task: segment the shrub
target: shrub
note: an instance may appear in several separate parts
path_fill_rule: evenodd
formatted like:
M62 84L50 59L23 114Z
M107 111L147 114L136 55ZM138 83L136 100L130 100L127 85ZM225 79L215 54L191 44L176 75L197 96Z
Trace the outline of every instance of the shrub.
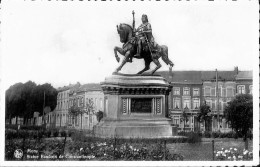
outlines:
M46 130L44 133L45 138L46 137L50 137L51 135L51 131L50 130Z
M204 133L204 137L209 138L211 137L211 133L207 131L205 132Z
M221 134L224 134L220 132L213 132L212 135L213 138L217 138L221 136Z
M193 132L189 132L187 136L187 142L190 143L194 143L201 142L201 138L199 134L200 133Z
M21 126L20 129L23 130L33 130L36 131L43 130L45 129L41 126Z
M220 133L220 136L218 137L222 138L226 138L227 137L227 133Z
M61 131L61 137L66 137L67 134L66 131Z
M226 132L226 137L229 138L233 138L233 132L232 131L227 133Z
M238 139L239 135L237 133L233 132L232 135L233 138Z
M54 130L53 135L54 137L58 137L59 131L58 130Z

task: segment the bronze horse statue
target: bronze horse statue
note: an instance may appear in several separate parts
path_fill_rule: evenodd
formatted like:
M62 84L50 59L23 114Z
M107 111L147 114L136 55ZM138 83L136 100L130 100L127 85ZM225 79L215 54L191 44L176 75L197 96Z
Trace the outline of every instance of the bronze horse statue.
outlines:
M141 52L140 57L136 57L137 49L136 38L134 34L133 30L131 26L127 24L121 24L118 26L117 24L117 30L120 37L120 42L124 43L122 48L116 46L114 49L114 53L117 61L119 62L120 60L119 55L118 57L117 52L118 52L125 57L124 58L121 64L115 71L115 72L119 72L125 64L129 61L129 57L131 56L134 58L141 59L143 58L145 62L145 66L143 70L140 71L136 74L141 74L146 71L150 69L150 63L153 62L156 64L155 70L154 68L151 72L152 75L156 71L161 67L161 65L158 59L161 57L164 62L168 65L170 65L170 71L171 71L174 64L169 60L168 55L168 47L165 45L156 45L155 51L153 53L147 46L143 46Z

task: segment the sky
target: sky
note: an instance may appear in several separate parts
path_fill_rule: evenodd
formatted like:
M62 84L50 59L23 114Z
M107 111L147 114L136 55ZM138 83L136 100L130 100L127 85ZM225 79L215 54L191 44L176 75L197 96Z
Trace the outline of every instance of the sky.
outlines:
M1 40L1 76L5 89L18 82L34 81L38 84L50 83L55 87L60 87L78 82L83 83L98 83L104 81L105 77L110 76L119 65L115 58L113 50L115 46L122 46L115 26L122 23L132 24L132 10L135 11L136 26L141 25L141 14L147 14L156 42L161 45L167 45L169 49L169 57L175 65L172 70L233 70L236 65L241 70L253 70L256 59L258 62L258 6L257 1L229 2L222 1L218 2L148 2L79 2L73 1L66 2L44 1L19 1L9 0L2 3ZM134 59L132 63L126 64L120 72L134 74L144 68L143 60ZM162 66L161 70L168 70L168 66L160 59ZM152 62L151 69L156 66Z

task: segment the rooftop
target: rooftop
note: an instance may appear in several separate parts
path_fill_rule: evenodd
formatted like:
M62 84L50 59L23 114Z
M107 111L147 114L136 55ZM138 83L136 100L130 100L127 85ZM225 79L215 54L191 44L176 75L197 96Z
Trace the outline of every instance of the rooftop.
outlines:
M77 90L77 92L86 91L101 91L102 89L100 84L96 83L89 83L87 84L81 85Z
M252 79L253 77L253 72L251 71L240 71L236 77L236 80L248 79Z
M175 83L179 83L198 84L202 84L203 81L209 81L216 80L216 71L172 71L172 76L169 71L159 71L154 74L157 74L163 76L164 78L170 82ZM238 74L235 70L233 71L217 71L218 73L218 80L221 81L233 81L237 79L252 79L252 71L239 71Z

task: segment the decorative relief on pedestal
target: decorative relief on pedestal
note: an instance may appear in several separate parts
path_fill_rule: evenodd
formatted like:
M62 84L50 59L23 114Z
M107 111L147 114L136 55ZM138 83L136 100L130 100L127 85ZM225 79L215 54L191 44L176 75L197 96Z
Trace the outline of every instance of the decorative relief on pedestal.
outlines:
M122 100L123 106L122 112L124 114L122 115L127 114L127 98L123 98Z
M128 115L130 112L131 99L129 98L122 98L122 114L124 115Z
M155 112L152 112L156 115L161 115L162 113L162 98L153 98L153 111Z

